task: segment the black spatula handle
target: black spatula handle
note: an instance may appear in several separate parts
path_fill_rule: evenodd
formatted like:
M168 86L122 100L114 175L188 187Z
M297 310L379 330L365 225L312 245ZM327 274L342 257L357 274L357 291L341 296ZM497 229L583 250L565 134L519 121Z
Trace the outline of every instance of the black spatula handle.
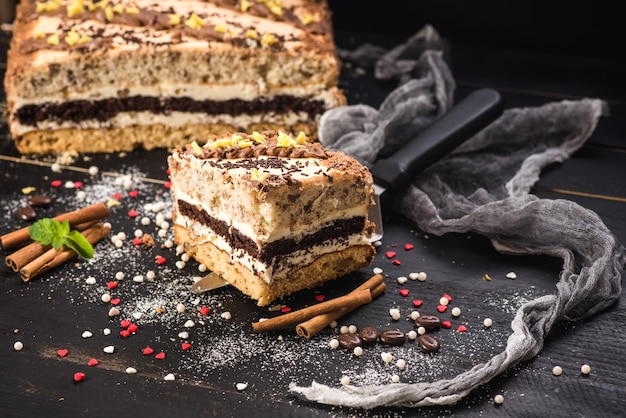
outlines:
M485 127L502 114L503 106L500 94L494 89L481 89L473 92L434 122L427 128L405 145L392 156L377 161L370 170L377 183L382 185L389 189L398 190L408 186L417 174L446 155Z

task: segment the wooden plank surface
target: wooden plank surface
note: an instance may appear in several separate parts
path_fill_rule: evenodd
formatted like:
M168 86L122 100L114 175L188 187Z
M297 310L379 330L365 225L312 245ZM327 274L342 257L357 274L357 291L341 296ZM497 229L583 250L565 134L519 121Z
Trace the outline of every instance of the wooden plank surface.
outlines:
M414 297L426 301L422 313L432 311L442 293L449 293L463 312L462 321L470 328L466 334L444 329L438 335L444 348L435 356L426 356L410 343L394 350L395 357L404 357L410 365L404 373L384 365L377 358L383 346L370 347L360 359L347 352L329 350L325 345L336 331L329 330L307 342L288 329L265 335L251 335L248 324L257 318L274 315L229 288L198 297L185 290L190 277L198 273L192 262L179 272L172 264L176 257L166 248L120 252L103 242L98 251L107 255L94 264L72 263L26 285L4 266L0 266L0 416L51 416L138 414L142 416L363 416L367 417L506 416L621 417L626 406L626 370L623 365L625 309L623 297L609 310L582 322L557 324L539 357L518 366L473 392L456 406L437 408L395 408L364 411L313 404L290 394L286 388L293 381L304 385L314 380L337 386L342 375L351 375L353 383L386 383L394 372L411 382L451 377L498 353L505 346L510 320L521 303L554 292L562 261L547 257L515 257L498 254L482 236L465 235L427 236L398 215L387 214L384 241L372 266L383 268L388 289L384 296L344 318L340 324L409 330L415 326L408 320L391 321L388 308L400 307L404 315L411 310ZM571 159L544 172L535 192L541 197L570 199L597 212L621 241L626 242L626 211L624 91L596 76L606 70L602 63L575 61L578 65L540 53L536 55L453 44L455 77L459 80L459 97L479 85L501 88L507 107L532 106L567 97L582 97L589 94L610 100L614 113L600 124L590 141ZM84 181L86 192L106 194L111 190L114 177L91 178L80 171L51 172L49 166L0 159L1 234L21 225L11 213L22 198L21 187L32 186L52 194L65 205L77 205L74 189L50 188L50 180ZM141 192L135 200L125 196L111 220L114 230L131 234L137 223L126 216L128 210L166 197L165 150L150 152L137 151L125 156L93 156L75 161L78 167L96 166L114 173L140 173L142 178L133 185ZM118 292L124 309L145 310L138 334L124 340L119 335L119 319L107 317L109 306L98 299L116 270L128 273ZM361 101L376 106L393 86L354 69L344 71L341 82L352 104ZM314 295L340 296L371 275L371 269L365 269L333 285L295 295L284 302L294 308L311 303ZM397 277L420 271L428 272L427 282L409 282L410 297L399 296ZM169 304L175 298L186 303L187 315L154 314L154 304ZM206 323L189 329L193 350L183 352L179 335L187 318ZM337 31L338 41L345 47L369 40L369 34ZM155 283L133 284L131 277L151 269L158 271ZM4 128L1 155L17 157ZM140 354L146 346L168 353L164 361ZM166 268L158 269L153 262L158 253L171 259ZM71 379L75 371L87 372L87 380L77 384ZM204 305L212 307L207 318L198 317L195 310ZM587 362L592 368L592 374L583 377L578 369ZM555 364L564 368L564 375L555 378L550 371ZM87 275L94 275L99 282L94 288L84 284ZM495 394L504 394L505 404L498 408L493 404ZM489 331L480 326L486 316L496 323ZM25 349L19 352L12 350L14 340L24 341ZM395 251L400 264L394 266L385 251ZM102 350L108 344L116 345L116 354L106 355ZM88 368L85 361L96 356L101 365ZM169 371L177 374L174 383L162 380ZM565 62L570 70L567 77L557 77ZM238 392L235 383L248 381L248 388ZM87 328L95 334L91 339L80 338ZM67 208L52 205L43 215ZM139 371L134 376L124 372L130 365ZM61 347L70 350L65 358L56 353ZM518 273L515 281L504 277L509 271ZM219 313L230 311L233 319L224 320ZM112 336L103 336L102 329L111 328ZM411 251L403 250L406 242L415 246ZM532 70L519 64L532 61Z

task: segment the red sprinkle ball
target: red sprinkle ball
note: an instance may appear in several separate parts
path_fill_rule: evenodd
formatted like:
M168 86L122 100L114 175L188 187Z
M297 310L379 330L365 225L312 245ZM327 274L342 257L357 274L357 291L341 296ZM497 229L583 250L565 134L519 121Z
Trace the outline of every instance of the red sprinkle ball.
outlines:
M131 210L128 211L128 215L130 218L134 218L138 216L140 214L136 211L131 209Z
M120 331L120 335L122 338L126 338L130 337L131 333L128 329L124 329Z
M162 265L166 263L167 261L168 260L164 257L160 256L156 256L156 261L157 265Z
M83 187L83 182L77 181L73 183L73 185L75 189L79 189Z
M396 256L396 252L392 251L387 251L386 253L386 257L390 259L394 258Z
M120 193L114 193L116 194L112 194L114 195L112 196L114 200L118 200L122 199L123 195Z
M409 251L413 249L414 247L414 245L410 243L406 243L404 246L404 249L407 251Z
M316 295L315 296L316 301L321 302L325 299L325 296L320 294Z
M452 328L452 324L451 321L447 320L445 320L441 322L441 326L446 329L448 329Z
M393 261L392 259L392 264L396 265L400 265L401 264L400 260L394 259Z
M182 343L181 347L183 351L187 351L191 350L192 346L190 343L185 342L183 343Z
M170 189L171 187L171 182L167 181L169 182L165 182L164 185L164 186L166 189Z
M423 300L418 299L414 299L412 303L414 307L418 307L422 306L423 302Z
M125 319L120 321L120 326L123 328L128 328L131 324L132 323L128 320Z
M282 314L283 313L287 313L291 311L292 310L291 308L287 306L283 306L281 309Z
M457 329L458 332L465 332L467 331L467 327L464 325L462 324L458 326Z
M166 355L165 352L161 351L162 352L157 353L155 356L156 359L161 360L165 359Z
M67 356L68 352L68 350L66 349L59 349L58 351L57 349L57 353L60 357L64 357Z
M136 333L138 330L138 326L135 324L131 323L128 327L127 329L132 333Z
M51 186L56 188L61 186L62 185L62 181L60 180L54 180L51 182Z
M136 245L141 245L143 242L141 238L135 237L132 242L134 244L132 245L138 246Z
M409 289L404 288L399 290L399 294L404 297L408 296L409 294Z
M85 373L81 372L75 372L73 378L75 382L80 382L84 380L85 378Z
M131 197L137 197L138 195L138 191L136 190L132 190L128 192L128 195Z
M437 310L441 313L445 312L447 310L447 306L443 305L438 305L437 308Z
M211 308L204 306L199 309L200 314L204 315L205 316L209 314Z
M151 347L147 346L146 347L142 349L142 354L145 355L151 355L154 351Z
M118 284L118 282L116 281L111 281L107 282L107 288L110 290L117 288Z
M87 365L92 367L98 365L99 363L97 359L93 358L92 358L88 361Z

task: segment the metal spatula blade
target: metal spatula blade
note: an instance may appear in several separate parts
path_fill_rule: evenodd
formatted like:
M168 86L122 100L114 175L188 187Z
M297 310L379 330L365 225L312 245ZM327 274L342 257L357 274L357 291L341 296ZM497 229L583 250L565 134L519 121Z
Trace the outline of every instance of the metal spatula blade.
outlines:
M377 161L370 170L374 178L375 205L369 207L368 217L376 226L375 231L370 239L371 243L383 238L382 203L382 197L387 190L399 191L407 187L417 174L442 158L488 125L502 114L503 106L501 98L498 92L492 89L482 89L473 92L450 110L435 121L427 128L397 151L392 156Z
M231 283L226 282L218 273L211 272L195 282L191 286L190 284L189 289L194 292L198 294L217 289L223 287L227 286Z

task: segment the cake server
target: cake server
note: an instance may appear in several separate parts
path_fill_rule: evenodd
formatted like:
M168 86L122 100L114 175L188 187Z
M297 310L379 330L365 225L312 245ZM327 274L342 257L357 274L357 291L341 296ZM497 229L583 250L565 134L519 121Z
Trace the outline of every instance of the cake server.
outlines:
M407 187L417 174L442 158L481 130L502 114L503 108L501 97L496 90L485 88L473 92L440 117L413 139L404 145L390 157L376 161L370 170L374 179L374 197L375 205L370 206L368 214L369 218L376 226L375 230L369 241L373 242L382 239L383 235L382 207L387 191L398 191Z

